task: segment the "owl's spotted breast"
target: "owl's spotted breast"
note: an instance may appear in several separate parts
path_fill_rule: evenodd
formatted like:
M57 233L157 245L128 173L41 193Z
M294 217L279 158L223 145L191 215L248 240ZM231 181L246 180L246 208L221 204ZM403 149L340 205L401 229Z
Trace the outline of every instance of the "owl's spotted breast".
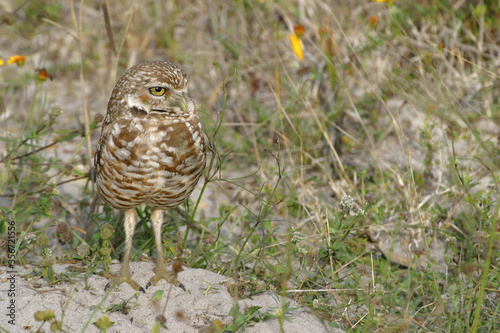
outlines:
M178 205L189 196L200 178L205 165L205 145L197 115L183 121L158 123L154 122L148 122L147 116L142 122L120 124L119 122L113 124L107 135L102 137L99 143L99 156L96 160L97 183L102 199L111 206L120 209L129 209L144 203L152 207L170 208Z

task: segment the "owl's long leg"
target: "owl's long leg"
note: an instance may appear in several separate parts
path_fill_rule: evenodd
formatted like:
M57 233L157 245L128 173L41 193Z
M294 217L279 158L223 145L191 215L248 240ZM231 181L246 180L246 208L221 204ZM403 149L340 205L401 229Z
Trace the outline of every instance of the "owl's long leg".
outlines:
M106 285L105 290L111 285L118 285L125 282L129 284L134 290L145 292L144 288L141 287L138 283L131 279L129 267L130 253L132 245L135 228L137 221L137 215L135 209L131 209L126 211L125 210L124 225L126 240L125 241L125 251L124 256L122 262L122 266L120 274L111 282Z
M154 286L159 280L163 278L168 282L180 287L185 290L184 286L177 279L177 273L173 271L169 271L166 269L163 251L162 239L161 238L162 234L161 230L163 221L164 210L157 208L153 208L151 215L151 222L154 234L156 247L157 251L157 257L156 266L154 270L155 274L150 280L146 286L146 288L152 285Z

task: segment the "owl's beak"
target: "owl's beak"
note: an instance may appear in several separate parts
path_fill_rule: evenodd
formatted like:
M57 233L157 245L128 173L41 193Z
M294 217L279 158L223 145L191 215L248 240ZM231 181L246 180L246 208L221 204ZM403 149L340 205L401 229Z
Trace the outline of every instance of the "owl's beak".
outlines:
M174 100L172 100L172 105L174 108L178 108L182 114L187 113L188 113L189 109L189 107L188 106L191 100L187 94L181 93L183 94L179 94L173 95L170 97Z
M186 112L187 108L187 102L186 97L183 93L183 96L182 94L177 102L177 103L179 107L182 111L184 113Z

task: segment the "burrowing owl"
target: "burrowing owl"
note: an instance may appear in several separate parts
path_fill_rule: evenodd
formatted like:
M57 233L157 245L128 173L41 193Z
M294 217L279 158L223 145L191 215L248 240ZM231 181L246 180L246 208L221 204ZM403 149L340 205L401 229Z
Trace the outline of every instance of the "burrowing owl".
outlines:
M135 208L143 203L151 208L151 221L156 243L157 257L155 272L147 286L154 285L162 278L170 282L181 285L165 267L161 236L164 211L179 205L191 194L199 179L205 166L205 144L201 126L194 104L188 94L188 77L180 68L167 62L153 61L139 64L128 69L116 85L109 100L95 157L95 166L98 192L103 202L117 209L125 211L124 225L126 238L124 258L120 275L114 280L118 284L126 282L136 290L145 290L131 279L129 269L129 257L137 218Z

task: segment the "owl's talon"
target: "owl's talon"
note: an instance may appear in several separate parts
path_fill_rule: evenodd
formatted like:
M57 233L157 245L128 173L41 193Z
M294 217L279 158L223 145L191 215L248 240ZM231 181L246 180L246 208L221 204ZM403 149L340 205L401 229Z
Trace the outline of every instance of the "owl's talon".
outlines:
M186 289L182 283L177 279L177 273L174 271L170 271L166 269L163 265L159 265L161 266L154 269L155 274L146 285L146 288L149 288L151 286L155 286L159 280L163 279L167 281L167 282L176 286L179 287L185 291L186 291Z
M105 292L110 286L117 286L123 283L126 283L130 285L134 290L144 292L145 294L145 289L136 282L129 277L129 276L120 275L116 277L111 277L112 281L107 283L104 289Z
M186 289L184 285L179 281L176 282L178 283L172 283L172 281L168 281L168 282L173 284L179 287L184 291L186 291ZM150 280L150 282L147 283L146 288L147 289L152 285Z

